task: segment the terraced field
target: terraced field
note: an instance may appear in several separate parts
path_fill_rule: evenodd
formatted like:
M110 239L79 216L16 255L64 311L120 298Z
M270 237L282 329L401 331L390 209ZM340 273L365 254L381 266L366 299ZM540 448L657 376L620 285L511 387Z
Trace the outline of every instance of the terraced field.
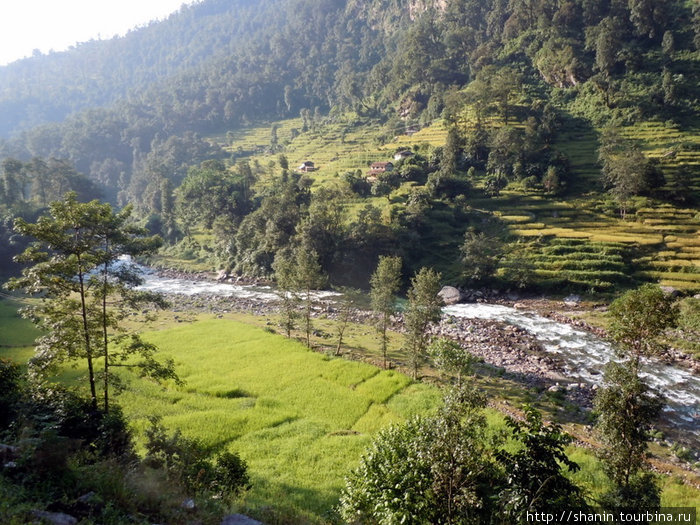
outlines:
M584 122L572 118L555 145L569 157L572 172L568 199L555 198L539 192L507 188L497 199L471 198L467 203L473 208L497 215L507 224L514 235L531 244L530 250L537 280L544 284L569 283L575 288L597 291L611 291L615 284L631 285L638 282L651 281L689 291L700 290L700 210L680 207L650 199L639 199L634 202L634 210L623 220L617 213L615 206L602 192L597 161L598 133ZM278 136L291 165L295 166L306 160L313 160L319 169L312 175L321 184L331 183L337 174L358 170L365 171L372 161L389 160L398 148L433 147L445 144L446 130L441 120L411 135L399 135L387 144L377 140L383 131L378 124L356 121L340 122L324 125L292 139L291 128L301 129L300 118L279 122ZM646 155L658 159L668 182L681 165L692 171L692 190L700 191L700 134L662 122L648 122L637 126L622 129L623 135L642 144ZM270 126L264 126L237 132L228 137L234 142L231 151L255 152L249 157L264 166L277 160L277 156L262 153L269 144ZM561 248L562 242L577 246L589 255L583 260L553 259L548 250ZM389 206L385 198L370 198L349 204L350 208L369 202L382 208ZM449 240L443 235L438 243L454 250L460 239ZM396 202L401 202L409 185L405 185L391 195ZM621 260L614 264L607 256L612 249ZM465 114L462 125L469 130L469 115ZM498 120L490 119L488 125L501 126ZM460 234L454 229L445 234ZM523 123L511 122L516 128Z
M658 159L663 170L669 180L683 165L689 169L692 179L692 186L695 191L700 190L700 129L680 130L675 124L659 122L645 122L634 126L621 129L623 135L640 143L646 155L652 158Z

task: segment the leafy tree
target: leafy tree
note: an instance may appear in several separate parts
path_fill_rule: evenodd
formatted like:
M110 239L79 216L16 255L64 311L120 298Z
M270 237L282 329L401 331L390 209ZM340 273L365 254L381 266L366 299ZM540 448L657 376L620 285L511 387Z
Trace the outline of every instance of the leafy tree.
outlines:
M463 275L467 281L476 282L483 282L493 276L498 266L500 259L503 254L503 248L501 240L494 234L488 235L485 231L478 232L474 230L470 230L465 233L464 241L460 250L462 255Z
M351 318L354 310L357 306L361 299L361 292L360 290L347 287L342 287L339 290L342 295L339 301L338 314L336 326L336 331L338 338L336 348L335 355L340 356L344 335Z
M564 449L573 439L555 423L547 425L543 422L540 412L530 406L524 406L525 418L523 422L507 417L506 424L511 430L513 438L523 446L515 452L501 450L495 455L506 473L506 488L501 494L502 515L513 523L527 523L527 512L552 512L556 513L569 509L585 509L585 502L581 490L563 473L562 465L572 472L579 471L579 466L568 458Z
M221 162L207 161L198 168L191 168L187 176L177 190L177 203L178 215L189 224L200 223L207 228L212 228L215 220L223 216L240 219L250 211L251 207L248 188L251 183L242 177L237 177L230 173Z
M325 277L322 272L322 269L318 261L318 257L315 251L311 250L304 246L302 246L297 249L295 256L295 280L297 288L303 295L304 309L304 324L307 346L311 349L311 315L314 299L313 292L323 286L325 282Z
M658 490L653 481L644 471L648 469L645 459L651 425L660 413L663 405L662 397L651 389L638 375L637 368L632 359L624 363L610 362L606 368L604 379L606 385L596 393L594 404L598 416L596 431L603 445L599 455L607 474L614 484L612 490L604 495L602 503L612 510L627 510L639 507L640 503L651 510L659 506Z
M665 68L662 75L662 85L664 105L671 106L677 101L677 93L675 81L673 75L669 69Z
M442 155L440 163L440 171L446 175L453 175L457 170L461 152L461 139L455 126L451 126L448 132L445 145L442 151Z
M431 343L428 349L428 353L438 368L444 372L452 374L457 374L457 384L461 385L463 375L468 375L472 373L475 360L474 356L470 352L455 341L442 337Z
M291 338L291 333L296 326L296 319L298 316L299 297L297 293L294 276L294 262L288 251L279 251L275 257L273 267L277 288L277 292L280 297L284 316L282 324L288 338Z
M293 251L279 252L275 259L274 265L277 282L282 296L283 306L285 313L285 328L289 337L294 326L294 320L297 314L296 309L298 304L303 303L303 316L306 344L311 349L311 343L310 339L312 326L311 320L314 298L313 292L324 284L325 280L315 252L304 245L300 245Z
M603 504L612 510L631 509L643 504L652 509L659 507L659 491L651 477L644 472L647 468L645 457L650 426L660 413L663 404L662 397L651 389L639 375L640 357L654 354L659 347L657 339L664 329L675 324L678 316L678 308L668 296L657 286L649 284L626 293L612 303L609 310L610 321L609 332L612 340L618 345L618 350L628 358L622 363L611 362L607 365L605 375L605 387L599 390L594 401L595 408L599 415L596 427L604 446L600 454L606 472L614 484L613 489L604 495Z
M637 289L629 291L611 303L608 314L610 321L608 330L611 338L625 354L631 354L636 364L642 356L650 356L657 352L659 348L658 336L662 334L665 329L673 326L677 321L679 310L672 297L664 292L657 285L647 284Z
M438 322L441 317L442 300L439 296L441 275L430 268L421 268L415 275L411 282L411 287L408 292L408 305L404 315L404 320L406 331L406 345L410 358L414 379L418 377L419 368L425 357L430 337L428 330L431 324Z
M379 318L377 326L380 334L381 346L384 365L385 369L387 366L387 347L388 339L387 334L390 318L396 311L396 294L398 293L401 283L401 274L402 262L399 257L384 256L380 256L377 267L370 280L370 284L371 288L370 292L372 309Z
M619 204L621 218L625 218L630 198L644 193L663 184L663 175L655 164L645 157L639 148L622 138L617 130L613 128L604 129L598 154L603 167L603 181L608 190L617 200Z
M457 524L479 523L487 518L491 512L492 486L499 484L499 477L488 449L484 432L486 424L482 411L485 401L472 387L464 387L446 393L444 404L436 416L424 419L416 418L404 424L380 431L362 459L359 467L348 476L341 500L341 515L349 522L372 523L432 523Z
M103 384L104 412L109 411L109 389L117 382L110 369L114 366L135 367L144 375L159 379L176 378L170 361L163 366L153 358L156 348L124 330L121 322L133 309L142 308L144 304L161 305L159 297L131 289L141 281L133 272L114 264L120 255L138 255L153 252L160 244L159 238L147 238L143 231L127 225L130 208L116 215L110 205L95 201L79 203L75 194L68 194L64 200L52 202L48 213L32 224L20 218L15 221L17 233L32 237L35 241L17 260L31 265L23 270L21 277L10 280L9 286L14 289L22 288L28 293L41 296L39 304L25 309L24 314L36 322L46 334L37 341L37 354L31 361L33 371L41 373L53 370L58 364L69 360L84 359L87 365L90 396L93 409L98 410L96 359L103 358Z

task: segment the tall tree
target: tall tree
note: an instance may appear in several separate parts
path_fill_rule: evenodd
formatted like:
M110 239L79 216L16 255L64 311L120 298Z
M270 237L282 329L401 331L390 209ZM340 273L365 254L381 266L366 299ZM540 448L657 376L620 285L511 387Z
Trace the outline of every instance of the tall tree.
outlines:
M430 338L429 331L431 324L438 322L441 317L441 309L443 302L439 296L441 275L433 270L425 267L419 270L411 281L411 287L408 292L408 306L404 315L406 331L406 347L409 354L414 380L418 377L419 368L425 357Z
M380 256L376 270L372 275L370 281L371 290L370 290L372 309L379 318L377 326L380 334L380 337L384 368L387 368L387 345L388 341L387 332L391 316L396 312L396 295L399 290L401 282L401 272L402 262L399 257L384 256Z
M662 397L651 389L639 375L640 360L642 356L651 356L659 350L658 337L666 328L677 322L678 310L671 299L656 285L645 285L638 289L629 291L612 303L609 310L611 339L617 344L617 349L626 359L621 363L612 362L605 368L605 386L596 393L594 404L599 415L596 427L603 445L600 455L606 472L613 483L613 488L603 496L602 506L614 511L642 507L652 510L660 505L659 490L648 470L645 458L651 424L659 415L663 405Z
M158 298L131 290L140 281L135 274L112 265L121 254L139 255L150 252L159 245L159 238L147 238L142 231L127 227L130 209L116 215L110 205L95 201L79 203L75 194L69 193L64 200L51 203L48 213L32 224L22 219L16 219L15 228L18 233L32 237L35 241L17 260L31 265L23 270L22 276L10 280L8 287L41 296L39 304L25 309L24 314L39 324L46 334L37 341L37 353L30 364L36 372L49 372L62 362L84 359L87 366L90 397L93 408L98 409L97 383L99 376L96 366L97 358L104 358L103 396L106 412L109 408L109 390L116 380L110 372L110 366L125 365L139 368L141 373L157 379L175 378L171 363L159 364L153 357L154 347L143 342L136 335L125 332L120 322L131 309L144 303L159 304ZM117 348L110 353L111 343Z
M632 357L636 368L641 357L649 357L658 352L661 347L658 338L664 330L673 326L677 321L679 310L673 297L666 293L657 286L652 284L647 284L637 289L629 291L611 303L608 314L610 318L609 335L623 353Z
M291 331L294 327L294 320L297 315L297 307L299 303L303 303L303 317L306 345L311 348L311 334L312 326L311 317L314 301L314 291L324 285L325 279L319 263L317 254L311 249L301 243L294 251L285 250L277 253L274 264L275 274L280 291L285 313L285 327L288 337L291 336Z

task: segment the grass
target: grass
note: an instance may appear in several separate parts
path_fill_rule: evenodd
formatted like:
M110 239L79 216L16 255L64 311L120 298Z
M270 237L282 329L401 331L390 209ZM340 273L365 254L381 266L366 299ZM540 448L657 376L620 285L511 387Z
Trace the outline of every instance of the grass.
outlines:
M18 312L18 308L22 305L16 301L4 299L0 299L0 347L10 347L14 348L31 346L40 333L30 321L22 318Z
M133 382L131 388L119 400L136 429L144 429L148 416L159 415L167 428L179 428L185 436L199 439L213 450L236 450L250 465L254 488L246 495L245 506L256 509L273 506L304 519L318 520L336 504L345 473L355 465L374 432L383 426L435 407L440 397L436 388L413 384L406 376L393 371L382 371L367 364L332 358L310 351L299 343L242 323L228 320L206 320L147 334L148 340L158 345L166 356L174 357L180 377L187 382L183 389L171 385L164 389L147 382Z

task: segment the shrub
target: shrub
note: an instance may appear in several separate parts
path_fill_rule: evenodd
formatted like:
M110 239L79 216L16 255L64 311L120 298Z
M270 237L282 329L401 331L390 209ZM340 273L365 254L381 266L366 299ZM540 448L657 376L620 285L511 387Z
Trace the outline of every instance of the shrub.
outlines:
M247 470L247 464L238 454L230 452L224 452L218 456L214 471L215 485L219 494L223 496L225 495L234 496L241 492L250 488L250 481Z

